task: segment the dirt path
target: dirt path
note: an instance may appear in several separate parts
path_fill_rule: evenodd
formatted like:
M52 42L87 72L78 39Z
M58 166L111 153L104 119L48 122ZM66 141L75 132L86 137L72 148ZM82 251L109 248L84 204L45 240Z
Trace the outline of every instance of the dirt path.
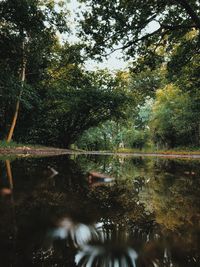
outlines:
M49 148L48 147L42 148L35 148L24 146L25 147L9 148L0 148L0 155L19 155L48 156L73 154L92 155L114 155L121 156L150 157L154 157L175 158L187 158L200 159L200 153L196 153L194 152L190 153L184 152L186 153L180 153L176 152L172 153L149 153L137 152L133 153L115 152L108 152L90 151L70 150L69 149Z

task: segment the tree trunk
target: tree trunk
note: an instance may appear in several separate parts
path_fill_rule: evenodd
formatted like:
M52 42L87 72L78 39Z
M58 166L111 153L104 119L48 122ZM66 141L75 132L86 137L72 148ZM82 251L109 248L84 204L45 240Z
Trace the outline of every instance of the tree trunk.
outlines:
M7 139L7 142L10 142L12 139L16 124L19 112L20 105L21 99L22 94L25 80L26 63L25 55L24 50L25 43L23 42L22 46L23 52L22 64L21 71L21 87L18 99L16 104L15 111L12 122Z

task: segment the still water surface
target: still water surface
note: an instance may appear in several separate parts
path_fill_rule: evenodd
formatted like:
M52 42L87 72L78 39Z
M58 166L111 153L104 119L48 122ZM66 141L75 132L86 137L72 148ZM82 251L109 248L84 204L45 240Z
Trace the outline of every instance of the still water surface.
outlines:
M200 267L200 161L188 160L172 160L152 158L126 158L103 156L85 156L68 156L32 159L0 160L0 267L25 267L29 266L48 267L52 266L81 267L144 267Z

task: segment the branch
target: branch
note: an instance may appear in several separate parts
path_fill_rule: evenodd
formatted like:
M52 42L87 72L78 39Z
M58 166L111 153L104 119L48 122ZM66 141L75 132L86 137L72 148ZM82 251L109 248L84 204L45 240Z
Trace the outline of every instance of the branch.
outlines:
M162 27L160 27L160 28L151 33L145 35L140 38L133 40L135 41L130 41L126 44L123 46L113 49L110 53L103 55L104 56L108 56L112 54L114 52L120 50L126 49L132 46L133 45L137 44L139 42L149 38L149 37L153 36L158 33L162 31Z
M181 29L179 30L184 29L191 29L196 27L196 25L168 25L160 23L159 23L162 28L164 29L173 30L171 31L176 30L178 30Z
M127 25L129 24L125 25L124 26L124 27L118 31L117 31L111 36L109 36L103 41L106 42L108 41L115 36L117 36L117 35L122 33L124 34L126 28L126 32L128 33L127 29L129 29L130 32L133 29L129 28L133 26L131 25ZM142 25L138 26L134 25L134 30L140 30L140 31L146 27L151 21L155 20L155 19L157 15L158 14L155 14L151 16L151 17L144 21Z
M169 30L167 28L161 35L160 39L156 45L155 43L155 47L153 51L155 52L158 47L161 46L161 42L162 42L166 34L168 34Z
M191 5L190 6L188 2L190 1L184 0L176 0L185 10L195 24L198 29L200 29L200 18L195 12L192 8Z

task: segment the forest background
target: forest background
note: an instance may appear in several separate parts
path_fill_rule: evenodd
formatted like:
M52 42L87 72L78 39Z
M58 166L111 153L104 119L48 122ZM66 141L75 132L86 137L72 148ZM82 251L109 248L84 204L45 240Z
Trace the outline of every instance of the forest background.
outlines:
M114 150L127 148L134 149L148 149L152 150L181 148L188 149L200 147L200 35L200 2L195 0L140 1L120 0L79 0L81 7L76 18L76 30L78 38L76 43L70 43L71 29L69 6L68 1L40 0L1 0L0 5L0 136L1 143L15 141L21 143L90 150ZM110 54L119 50L123 52L124 60L129 62L128 68L115 71L107 69L99 69L89 70L85 67L89 58L100 62ZM154 23L154 28L150 27Z

